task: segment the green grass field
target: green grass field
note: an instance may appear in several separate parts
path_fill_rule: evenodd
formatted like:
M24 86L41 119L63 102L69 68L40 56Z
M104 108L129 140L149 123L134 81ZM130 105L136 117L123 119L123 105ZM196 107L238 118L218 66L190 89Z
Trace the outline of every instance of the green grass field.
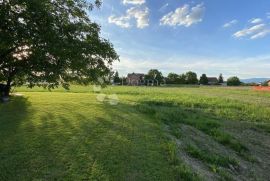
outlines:
M29 89L23 88L16 88L17 95L13 95L10 102L0 105L0 180L115 180L162 180L266 180L270 178L270 92L255 92L249 88L209 87L129 87L113 86L103 89L99 92L93 92L93 87L72 86L70 91L66 91L61 88L49 92L40 88Z

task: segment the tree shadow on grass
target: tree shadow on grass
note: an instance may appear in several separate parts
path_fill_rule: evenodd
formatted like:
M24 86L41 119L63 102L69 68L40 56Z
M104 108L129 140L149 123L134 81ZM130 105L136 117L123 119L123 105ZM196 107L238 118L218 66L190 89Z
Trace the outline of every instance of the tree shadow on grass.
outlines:
M0 119L1 123L7 121L9 120L7 119L12 119L16 121L19 121L24 119L27 115L30 110L31 109L29 109L31 105L27 98L26 98L22 96L13 96L15 97L11 97L9 102L4 103L0 103Z
M27 147L22 141L23 134L20 130L21 125L27 122L30 118L30 115L34 112L31 109L31 105L27 98L23 97L15 96L10 98L10 102L0 104L0 180L9 180L9 175L16 174L16 165L21 165L22 167L23 161L17 157L23 157L23 155L18 156L21 152L23 150ZM26 168L21 168L24 169Z
M64 107L56 112L47 112L41 113L33 108L26 98L16 98L5 107L1 107L0 113L1 123L1 139L0 159L0 180L15 180L18 178L25 180L35 179L42 180L147 180L164 180L170 176L170 170L162 151L162 144L164 143L159 125L150 121L141 115L137 114L133 106L122 104L115 107L105 104L96 104L96 109L102 110L102 113L98 114L93 110L74 110L74 107Z
M78 112L75 119L78 121L78 125L71 124L69 119L62 117L60 118L65 127L72 127L74 137L68 140L67 149L65 149L65 154L71 156L75 161L71 161L73 172L79 175L84 179L90 178L93 179L104 178L112 180L149 180L157 178L164 178L165 179L169 172L166 161L161 152L162 148L161 149L160 131L157 125L147 121L144 117L141 117L128 109L134 109L127 105L119 105L114 107L105 104L100 106L106 115L100 116L89 117L82 113Z
M22 122L26 121L30 117L28 116L34 112L31 108L31 104L28 100L28 98L16 96L12 97L11 97L10 101L6 103L0 103L0 127L1 131L0 133L0 137L4 139L6 133L7 134L14 132L15 133Z

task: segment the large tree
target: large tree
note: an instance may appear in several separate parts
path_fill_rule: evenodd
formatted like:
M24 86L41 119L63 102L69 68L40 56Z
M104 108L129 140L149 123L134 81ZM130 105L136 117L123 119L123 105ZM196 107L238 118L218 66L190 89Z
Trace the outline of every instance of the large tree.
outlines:
M25 83L30 87L37 85L49 88L53 88L61 85L67 88L70 82L77 82L81 84L87 84L96 80L100 77L108 75L111 70L111 65L113 61L118 60L118 56L110 42L100 37L100 26L91 21L87 11L100 6L100 0L94 2L82 0L1 0L0 6L0 82L5 82L6 86L5 95L9 95L11 86L19 86Z

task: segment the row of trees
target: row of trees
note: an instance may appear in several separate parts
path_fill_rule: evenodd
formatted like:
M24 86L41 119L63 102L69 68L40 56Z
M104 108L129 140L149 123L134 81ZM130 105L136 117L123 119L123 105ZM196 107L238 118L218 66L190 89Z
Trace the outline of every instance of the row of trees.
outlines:
M168 84L196 84L198 83L197 74L193 72L190 71L184 74L181 74L179 75L175 73L169 73L167 77L165 79Z
M193 85L197 84L208 85L208 78L206 74L202 74L198 80L198 78L196 73L191 71L181 74L173 73L169 73L167 77L165 76L163 76L162 72L156 69L152 69L148 71L149 72L145 75L145 79L148 80L155 80L160 83L159 84L163 83L170 84L189 84ZM237 77L231 77L227 80L227 84L231 86L236 86L241 84L240 79ZM113 82L116 83L126 83L126 78L124 77L120 78L118 72L116 71L113 76ZM222 74L220 74L218 78L218 80L217 84L221 84L224 83L224 79Z

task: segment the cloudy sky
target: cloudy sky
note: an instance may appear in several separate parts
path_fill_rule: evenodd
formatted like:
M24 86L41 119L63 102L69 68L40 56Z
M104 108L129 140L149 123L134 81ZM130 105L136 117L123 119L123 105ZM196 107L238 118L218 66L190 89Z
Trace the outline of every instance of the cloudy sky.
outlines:
M165 76L170 72L182 73L190 70L195 71L199 74L205 73L210 76L216 76L220 73L223 73L225 77L236 75L242 78L261 77L270 77L270 0L209 0L137 0L103 0L103 4L101 8L90 13L90 18L102 26L102 37L110 40L114 45L116 50L120 56L121 61L114 64L114 69L118 70L121 76L131 72L145 73L152 68L156 68L162 71Z

